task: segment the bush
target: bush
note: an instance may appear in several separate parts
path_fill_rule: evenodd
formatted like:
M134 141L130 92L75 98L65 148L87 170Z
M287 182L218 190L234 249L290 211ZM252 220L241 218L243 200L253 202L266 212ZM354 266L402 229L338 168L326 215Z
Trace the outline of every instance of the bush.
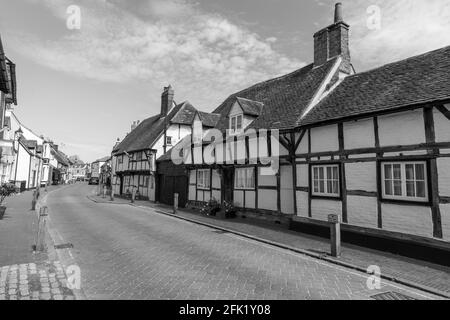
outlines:
M6 184L1 185L0 190L0 206L1 206L6 198L13 195L17 193L17 191L15 185L10 183L6 183Z
M203 214L210 216L215 216L221 209L220 205L218 201L214 199L211 199L211 200L203 205L200 211Z
M224 200L223 207L224 208L222 208L225 214L225 218L235 218L236 216L237 210L233 203L225 201Z

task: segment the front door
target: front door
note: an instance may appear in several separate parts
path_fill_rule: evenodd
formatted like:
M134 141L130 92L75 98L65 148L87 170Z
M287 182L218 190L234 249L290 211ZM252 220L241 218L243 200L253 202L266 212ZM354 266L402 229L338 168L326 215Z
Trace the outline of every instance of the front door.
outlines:
M222 189L223 191L222 200L229 203L233 203L233 199L234 199L233 195L234 189L234 169L232 168L224 168L222 174Z

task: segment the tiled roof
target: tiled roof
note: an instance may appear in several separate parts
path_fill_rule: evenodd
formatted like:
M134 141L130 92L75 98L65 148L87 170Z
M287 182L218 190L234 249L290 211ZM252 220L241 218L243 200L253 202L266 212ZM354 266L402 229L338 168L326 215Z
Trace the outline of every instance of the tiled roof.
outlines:
M145 120L126 136L123 141L114 148L113 152L116 154L120 154L126 152L130 152L148 149L152 146L164 131L166 120L168 120L170 124L175 124L190 125L194 122L195 116L198 113L203 122L203 125L209 127L214 127L221 115L210 114L203 112L198 112L188 101L175 106L169 113L167 119L158 115Z
M261 114L250 126L250 128L266 128L281 129L293 127L311 101L336 62L338 58L334 58L321 66L316 68L311 64L284 76L263 82L236 93L227 98L214 112L221 114L221 118L217 126L218 129L223 130L227 129L229 125L228 115L232 106L238 98L245 99L260 103L264 105L262 109Z
M169 118L171 123L174 124L191 125L193 122L197 111L189 102L185 102L181 108L180 108L179 112L174 115L173 118Z
M167 124L166 121L166 117L161 117L161 115L157 115L147 119L142 122L131 132L127 135L121 143L114 148L113 152L116 154L121 154L125 152L130 152L148 149L152 147L152 146L160 136ZM191 124L194 118L192 111L193 108L188 101L175 106L169 113L167 117L168 121L175 119L177 124Z
M409 106L450 99L450 46L397 62L389 64L373 70L349 76L309 113L296 124L298 125L308 125L350 117L390 110Z
M65 166L68 166L69 164L68 159L67 159L59 152L53 149L51 149L51 153L58 162L59 163Z
M107 156L105 157L104 157L93 162L93 163L102 162L106 162L110 160L111 158L111 156Z
M246 115L256 116L256 117L260 115L264 104L260 102L254 101L248 99L237 97L237 100L243 111Z
M0 36L0 91L4 92L5 93L9 93L10 91L9 83L8 79L7 70L6 59L3 48L2 42Z
M22 140L22 143L29 149L37 149L37 141L33 140Z
M221 115L220 114L208 113L199 111L198 113L201 120L203 126L212 128L216 126L221 117Z
M133 150L144 149L149 148L153 142L145 138L151 138L155 135L156 129L154 128L159 128L163 122L160 118L160 115L156 115L143 121L132 131L114 148L113 153L120 154L125 152L129 152Z

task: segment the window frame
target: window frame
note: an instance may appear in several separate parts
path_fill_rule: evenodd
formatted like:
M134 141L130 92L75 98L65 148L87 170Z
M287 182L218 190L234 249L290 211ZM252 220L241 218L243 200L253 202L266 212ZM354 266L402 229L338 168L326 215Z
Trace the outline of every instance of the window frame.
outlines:
M196 175L196 183L197 189L204 190L210 190L211 188L211 169L198 169ZM200 172L203 172L203 174L208 173L207 178L208 176L208 179L204 179L203 177L204 182L203 180L201 184L200 185L199 176Z
M379 197L382 202L401 203L408 204L421 205L430 206L432 197L431 195L430 176L430 171L429 160L423 159L411 159L403 160L397 159L395 160L381 160L378 162L379 172L380 172L378 184L379 184ZM408 164L416 166L418 164L424 165L424 189L425 198L413 197L407 196L406 177L406 166ZM385 165L390 165L401 165L401 178L400 176L402 195L400 196L390 195L386 195L385 176ZM418 182L414 178L414 183Z
M240 114L236 114L232 116L230 116L229 124L230 134L233 135L238 135L243 133L244 131L244 114L242 113ZM240 121L241 126L239 130L238 130L237 126L238 122L238 118L241 118L241 123ZM233 130L233 119L234 121L235 128Z
M309 169L309 189L311 198L322 199L338 200L342 200L342 172L341 167L342 169L342 164L337 162L331 162L327 163L310 164ZM324 192L324 193L314 191L314 168L319 167L324 168L324 188L327 189L328 175L327 171L327 167L336 167L338 172L337 173L337 182L338 192L337 194L333 193ZM333 181L335 179L330 179Z
M235 168L234 173L234 185L233 183L234 190L249 190L253 191L256 190L256 172L255 167L237 167L239 168ZM238 172L238 171L242 171L245 170L244 181L244 187L237 186ZM253 186L249 186L248 183L248 177L247 172L249 171L252 170L253 172Z

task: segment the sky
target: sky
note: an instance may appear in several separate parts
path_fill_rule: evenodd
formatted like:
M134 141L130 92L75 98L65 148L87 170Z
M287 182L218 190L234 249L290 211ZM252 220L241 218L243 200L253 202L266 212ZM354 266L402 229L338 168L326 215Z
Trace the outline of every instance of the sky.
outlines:
M0 31L6 55L17 64L18 102L15 112L24 124L36 132L52 139L68 155L79 155L82 160L90 162L110 154L115 141L129 132L132 121L144 119L160 112L160 96L164 86L171 84L175 90L175 101L179 103L188 100L199 110L212 111L231 94L254 84L295 70L313 62L313 33L333 23L334 1L325 0L81 0L0 0ZM343 0L344 19L350 26L350 42L352 61L357 73L428 51L450 45L450 0Z

